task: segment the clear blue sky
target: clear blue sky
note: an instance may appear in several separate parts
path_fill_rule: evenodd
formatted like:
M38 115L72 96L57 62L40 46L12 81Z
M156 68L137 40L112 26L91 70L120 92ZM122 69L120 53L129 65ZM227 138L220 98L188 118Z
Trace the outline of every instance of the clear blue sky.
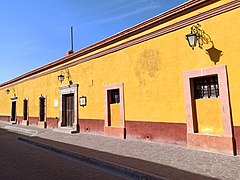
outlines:
M0 3L0 62L0 83L2 83L36 68L60 58L70 49L70 27L74 26L74 49L75 51L92 44L125 29L170 9L186 1L187 0L10 0L6 1L1 0Z

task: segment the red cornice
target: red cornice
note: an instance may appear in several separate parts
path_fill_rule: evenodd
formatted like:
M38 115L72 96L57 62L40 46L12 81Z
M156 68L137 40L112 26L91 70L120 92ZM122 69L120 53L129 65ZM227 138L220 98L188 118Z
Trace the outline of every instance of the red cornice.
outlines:
M218 0L192 0L185 2L185 3L174 8L161 14L156 16L136 25L122 31L116 34L89 46L69 55L52 62L33 70L26 73L10 80L1 84L0 83L0 87L2 87L18 81L41 72L45 71L54 67L70 61L77 58L97 50L115 43L131 36L139 33L156 26L160 24L182 15L183 14L215 2L220 1Z

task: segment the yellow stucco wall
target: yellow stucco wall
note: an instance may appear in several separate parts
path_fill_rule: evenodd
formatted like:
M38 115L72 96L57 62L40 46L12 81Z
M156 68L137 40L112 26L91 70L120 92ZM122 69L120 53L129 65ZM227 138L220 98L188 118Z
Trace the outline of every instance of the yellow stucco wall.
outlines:
M34 117L38 117L39 115L39 98L41 95L46 96L47 114L48 117L59 117L59 107L54 107L54 100L57 99L59 100L60 93L59 92L58 87L60 84L56 79L57 75L56 72L45 77L40 77L36 79L30 80L14 86L1 90L1 101L0 103L1 115L10 115L10 105L11 101L10 98L14 96L14 91L18 99L17 100L17 116L23 116L23 99L28 98L29 107L28 112L29 112L29 116ZM5 91L6 89L10 89L10 93L6 95ZM56 87L57 88L52 88L52 87Z
M190 33L190 26L165 35L127 48L87 62L68 68L74 84L79 84L78 94L78 98L83 95L87 97L87 107L82 107L78 106L78 114L79 118L88 119L104 119L104 86L111 84L124 83L125 119L131 121L169 122L178 123L186 123L182 73L185 71L213 66L214 64L204 50L212 47L206 44L203 49L196 48L192 50L185 39L185 35ZM211 18L200 23L202 27L211 37L217 49L223 51L223 55L217 65L227 64L232 115L234 125L240 125L240 100L238 96L240 88L239 73L238 68L240 64L237 45L240 39L237 35L240 28L240 10L239 9ZM29 98L29 116L38 117L39 111L39 97L41 94L47 97L47 117L59 117L60 107L59 99L60 99L59 87L68 84L67 79L61 85L57 79L60 71L34 79L9 87L10 91L13 87L18 98L17 103L17 115L22 117L23 103L23 98ZM0 115L10 115L10 99L12 92L8 95L4 92L7 88L0 89ZM184 16L184 18L188 17L199 12L197 11ZM58 107L54 107L54 100L58 100ZM203 118L200 123L208 125ZM183 17L167 23L169 24L175 22ZM218 1L218 5L228 1ZM144 33L155 30L155 28Z

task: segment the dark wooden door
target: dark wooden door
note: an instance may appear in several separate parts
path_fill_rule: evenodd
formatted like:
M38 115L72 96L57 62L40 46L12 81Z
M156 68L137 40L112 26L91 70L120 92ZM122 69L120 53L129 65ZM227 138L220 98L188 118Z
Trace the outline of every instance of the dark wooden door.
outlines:
M27 120L27 118L28 112L27 114L28 108L28 100L24 99L23 104L24 105L23 110L23 119L26 120Z
M40 99L40 107L39 105L40 110L39 108L40 114L40 121L45 121L45 97L42 96L38 99Z
M12 101L12 105L11 114L11 121L16 121L16 101Z
M74 116L74 94L65 94L67 95L63 95L62 100L62 126L72 127L73 126Z

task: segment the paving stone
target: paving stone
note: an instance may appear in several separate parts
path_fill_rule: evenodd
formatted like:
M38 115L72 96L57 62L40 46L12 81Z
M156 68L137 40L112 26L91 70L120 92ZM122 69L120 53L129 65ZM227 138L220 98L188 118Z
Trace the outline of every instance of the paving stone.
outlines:
M161 142L151 142L132 139L125 139L125 140L87 133L66 134L53 131L52 129L40 129L36 127L29 126L13 125L15 127L38 131L36 137L74 145L81 147L97 150L101 152L107 152L107 153L119 155L124 157L140 159L147 162L151 162L162 165L170 166L178 169L203 175L221 179L240 179L240 156L229 156L207 152L200 151L188 149L186 147L178 145L165 143ZM0 122L0 127L6 126L6 124Z

